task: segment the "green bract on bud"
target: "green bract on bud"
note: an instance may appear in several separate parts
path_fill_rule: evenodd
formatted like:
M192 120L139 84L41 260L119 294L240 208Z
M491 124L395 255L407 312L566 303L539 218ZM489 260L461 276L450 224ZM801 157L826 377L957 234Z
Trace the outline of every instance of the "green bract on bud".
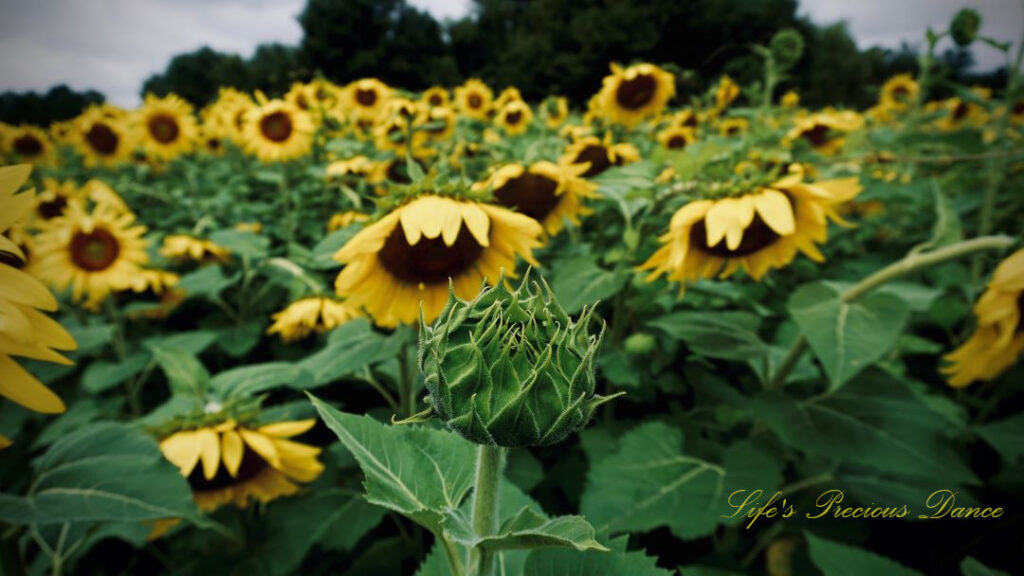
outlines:
M773 36L770 42L770 51L775 62L781 69L788 69L797 63L802 56L804 49L804 40L798 31L788 28L779 31Z
M654 350L657 342L654 336L646 333L635 333L628 337L624 342L624 349L628 355L639 356L648 354Z
M467 302L450 293L448 303L432 326L426 326L421 320L419 362L429 394L428 403L449 428L475 443L508 447L557 443L586 425L597 407L613 397L595 396L595 365L604 329L596 337L588 331L594 308L584 310L575 323L558 304L551 290L543 281L530 283L525 278L517 290L510 290L502 277L494 287L484 287L476 298Z
M956 44L962 47L969 46L976 38L980 27L981 21L980 15L976 10L968 8L962 8L955 15L950 26L950 33Z

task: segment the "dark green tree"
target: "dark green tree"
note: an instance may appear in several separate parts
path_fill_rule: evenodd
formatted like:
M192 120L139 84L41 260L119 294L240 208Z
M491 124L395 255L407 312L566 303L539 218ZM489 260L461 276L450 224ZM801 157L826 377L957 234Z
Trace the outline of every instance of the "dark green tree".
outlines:
M164 72L150 76L143 84L141 94L151 93L161 96L171 93L175 93L197 106L205 105L216 97L220 87L228 86L246 90L250 89L252 83L246 62L238 55L219 52L206 46L195 51L173 57Z

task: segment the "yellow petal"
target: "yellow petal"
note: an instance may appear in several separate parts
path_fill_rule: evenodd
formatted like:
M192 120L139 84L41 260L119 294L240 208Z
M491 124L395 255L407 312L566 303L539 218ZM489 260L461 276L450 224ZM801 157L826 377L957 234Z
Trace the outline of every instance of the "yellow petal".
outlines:
M182 476L188 477L194 469L200 458L200 450L201 446L195 431L181 431L161 441L159 446L161 451L166 459L179 468Z
M306 420L274 423L260 427L258 432L267 436L271 436L281 438L288 438L300 435L311 429L316 423L316 419L308 419Z
M0 296L16 302L49 311L54 311L58 308L56 300L43 283L24 272L6 265L0 265Z
M487 248L490 244L489 231L490 233L490 220L485 210L474 204L470 204L462 209L462 220L479 245Z
M272 466L276 468L280 467L280 459L273 441L269 437L265 436L258 432L241 428L238 431L242 438L249 447Z
M244 449L243 441L237 432L233 430L229 430L222 433L222 442L221 447L222 457L225 467L232 477L236 476L243 457Z
M755 207L762 220L779 235L786 236L793 234L795 230L795 220L792 206L788 198L782 193L776 190L766 189L761 193L754 196L753 201Z
M4 449L12 445L12 442L6 437L1 434L0 435L0 450Z
M220 462L220 444L218 436L212 429L205 428L196 431L196 437L200 446L200 456L202 463L204 476L208 480L213 479L216 475Z
M754 211L753 203L748 196L737 198L726 198L718 201L708 210L705 219L708 246L716 246L724 236L728 249L734 250L740 246L745 228L753 221Z

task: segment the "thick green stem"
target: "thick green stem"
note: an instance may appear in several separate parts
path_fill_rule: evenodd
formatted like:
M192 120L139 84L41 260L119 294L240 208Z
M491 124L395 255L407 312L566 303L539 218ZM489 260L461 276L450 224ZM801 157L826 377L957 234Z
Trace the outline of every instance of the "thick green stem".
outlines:
M900 260L868 276L844 291L839 298L844 303L852 302L874 289L894 279L916 271L976 253L989 250L1005 250L1014 244L1015 240L1007 236L986 236L956 243L925 253L911 253ZM787 377L808 347L807 339L802 336L793 344L782 365L767 385L768 390L778 389L783 386Z
M476 536L481 537L491 536L497 533L499 526L499 489L506 458L507 449L495 446L479 445L478 450L472 513L472 527ZM478 547L472 550L470 555L469 572L470 576L492 576L494 572L494 558L492 554Z

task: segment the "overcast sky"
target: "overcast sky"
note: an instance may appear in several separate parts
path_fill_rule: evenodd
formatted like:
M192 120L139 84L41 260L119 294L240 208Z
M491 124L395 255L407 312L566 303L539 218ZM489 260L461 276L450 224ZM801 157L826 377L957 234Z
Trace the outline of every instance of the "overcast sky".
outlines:
M61 82L77 89L98 89L114 103L130 107L139 104L139 89L144 78L163 69L171 56L207 45L215 49L250 55L257 44L265 42L298 43L302 32L295 19L306 0L0 0L0 90L45 90ZM925 25L942 28L961 5L975 6L984 17L983 32L998 39L1018 41L1024 29L1024 8L1019 0L801 0L800 12L820 24L846 20L860 47L879 46L896 47L904 40L920 44ZM471 0L406 0L440 18L457 18L467 13ZM976 60L983 69L1000 65L1002 57L988 47L978 46L974 48Z

